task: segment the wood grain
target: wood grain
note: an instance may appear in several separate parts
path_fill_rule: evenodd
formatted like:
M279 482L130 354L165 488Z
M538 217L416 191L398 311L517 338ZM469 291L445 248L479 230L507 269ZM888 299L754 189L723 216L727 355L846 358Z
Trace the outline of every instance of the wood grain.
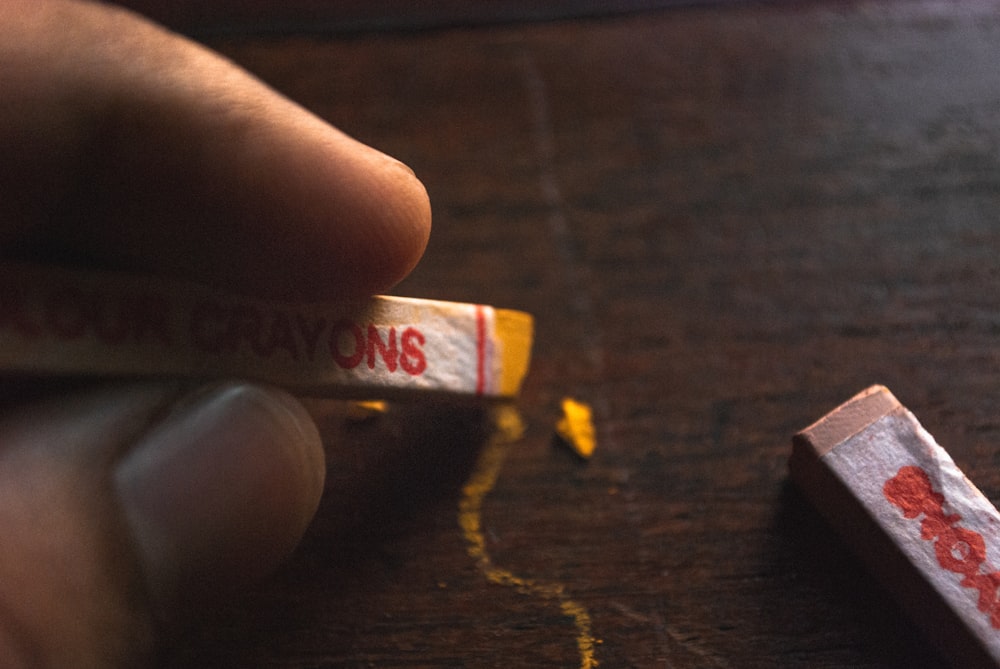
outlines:
M1000 494L998 310L1000 227L1000 9L944 3L852 3L695 8L608 19L327 39L234 37L211 44L344 130L408 162L429 187L436 224L426 259L398 291L411 296L479 302L526 310L538 318L535 358L520 405L528 429L522 441L510 446L494 487L481 503L484 533L493 563L524 577L559 584L588 610L602 667L937 667L936 654L787 481L790 436L869 383L886 383L994 502ZM330 489L302 550L275 578L180 636L166 659L171 667L477 667L580 666L574 623L551 602L487 580L468 554L457 520L462 488L490 434L476 411L412 405L370 422L345 424L336 406L316 406L330 446ZM582 398L594 407L599 446L585 464L552 443L562 396Z

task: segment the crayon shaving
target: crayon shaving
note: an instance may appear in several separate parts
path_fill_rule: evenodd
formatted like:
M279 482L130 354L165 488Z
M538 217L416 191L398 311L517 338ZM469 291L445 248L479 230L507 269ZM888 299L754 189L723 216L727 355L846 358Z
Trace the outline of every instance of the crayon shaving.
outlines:
M577 455L583 459L590 459L596 447L596 434L592 419L592 411L589 405L567 397L562 400L562 417L556 425L556 432L563 442Z

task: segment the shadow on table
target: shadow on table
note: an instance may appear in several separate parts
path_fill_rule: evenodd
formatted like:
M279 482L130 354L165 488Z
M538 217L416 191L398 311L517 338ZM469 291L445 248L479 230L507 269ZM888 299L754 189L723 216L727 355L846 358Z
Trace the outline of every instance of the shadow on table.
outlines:
M489 434L488 412L484 407L418 402L389 404L385 413L352 420L344 417L342 411L335 410L317 418L327 449L328 467L326 489L309 541L318 544L341 541L345 533L377 536L398 530L428 505L443 500L454 500L460 487L468 477L480 449Z
M169 667L269 666L324 655L326 662L350 653L356 626L371 627L393 609L394 588L402 587L425 562L431 569L439 551L466 560L454 516L461 490L489 433L488 409L429 402L389 404L387 412L362 419L350 419L344 402L309 403L326 445L328 464L326 490L315 518L300 547L286 566L261 587L215 609L198 611L198 617L179 635L163 663ZM441 534L454 539L455 545L442 546Z
M871 661L867 666L910 668L921 667L948 667L947 663L911 622L889 593L865 569L863 564L792 483L786 480L781 492L775 529L785 546L792 573L788 600L795 600L798 595L804 601L825 601L827 606L809 616L815 624L792 620L802 616L803 612L790 605L782 615L789 616L788 627L805 624L810 626L803 630L802 646L809 645L813 657L828 655L833 661L842 660L845 666L853 666L857 658L847 657L842 646L846 629L857 641L858 651Z

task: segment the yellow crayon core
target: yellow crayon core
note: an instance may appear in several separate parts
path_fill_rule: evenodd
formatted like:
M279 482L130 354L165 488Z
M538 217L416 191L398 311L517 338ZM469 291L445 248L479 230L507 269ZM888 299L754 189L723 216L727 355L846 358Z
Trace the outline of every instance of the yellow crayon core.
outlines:
M529 367L533 338L533 319L528 313L508 309L496 309L494 313L496 338L501 350L502 367L500 371L500 384L499 395L506 397L516 396Z

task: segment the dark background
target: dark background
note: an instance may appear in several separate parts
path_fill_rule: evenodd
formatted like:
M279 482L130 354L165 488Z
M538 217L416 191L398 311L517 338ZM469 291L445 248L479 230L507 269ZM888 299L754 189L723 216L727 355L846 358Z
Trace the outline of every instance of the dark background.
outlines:
M537 317L536 357L519 405L528 427L524 439L506 449L506 461L482 508L483 532L494 563L524 578L559 585L589 612L601 667L921 667L941 664L918 632L788 482L786 465L791 435L871 383L884 383L907 405L991 499L1000 498L1000 378L997 244L1000 240L1000 9L987 3L861 2L680 5L676 3L277 3L152 3L134 4L200 38L335 125L412 165L431 193L435 229L424 261L397 293L525 309ZM580 667L574 624L551 599L488 582L468 552L457 518L463 488L489 438L475 409L402 404L372 422L345 423L336 406L315 406L330 445L330 489L303 547L274 579L180 635L167 662L173 667ZM586 464L553 443L553 429L564 394L587 400L594 407L599 447Z

